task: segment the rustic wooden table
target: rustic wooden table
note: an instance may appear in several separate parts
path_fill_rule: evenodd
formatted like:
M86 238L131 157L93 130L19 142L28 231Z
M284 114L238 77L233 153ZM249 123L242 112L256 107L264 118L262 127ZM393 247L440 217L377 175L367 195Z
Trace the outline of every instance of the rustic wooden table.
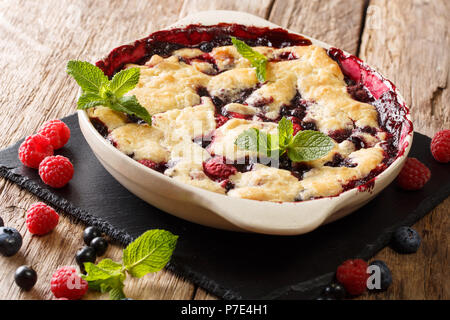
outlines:
M117 46L145 36L193 12L215 9L225 9L245 11L268 19L284 27L304 33L337 46L357 55L382 72L398 86L411 108L416 131L432 136L439 129L450 128L450 91L448 87L450 63L450 2L446 0L373 0L369 1L343 0L235 0L231 1L195 0L140 1L136 0L92 1L62 0L0 0L0 107L0 147L5 147L34 132L46 120L65 116L74 112L77 90L74 82L66 75L65 66L68 59L96 60ZM81 234L84 227L63 214L55 231L45 237L33 237L26 230L24 217L27 208L39 199L2 178L0 184L0 214L8 225L18 229L24 237L24 245L14 258L0 258L0 299L53 299L49 284L52 273L60 266L74 264L74 252L82 245ZM448 240L450 199L449 198L414 226L423 237L423 244L417 255L398 255L387 247L375 257L386 261L394 274L394 283L386 293L362 296L361 299L450 299ZM215 299L203 290L167 271L163 271L146 277L141 282L130 280L126 287L126 295L137 299ZM13 282L14 269L23 264L32 265L40 276L32 292L22 292ZM109 248L106 256L119 261L122 247L114 245ZM107 299L107 295L91 293L86 298Z

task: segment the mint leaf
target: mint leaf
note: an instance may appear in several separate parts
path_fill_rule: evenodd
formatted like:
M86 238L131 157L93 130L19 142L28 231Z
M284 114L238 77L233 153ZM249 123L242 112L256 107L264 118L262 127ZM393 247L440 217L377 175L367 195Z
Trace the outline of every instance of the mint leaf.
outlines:
M239 135L235 141L235 143L239 148L243 150L258 151L259 149L259 130L255 128L251 128L243 132Z
M287 148L288 155L291 160L295 162L308 161L314 160L322 157L328 154L334 146L334 143L332 139L326 135L320 132L311 130L305 130L297 133L292 142Z
M114 288L109 291L110 296L110 300L120 300L126 298L126 297L123 291L123 288Z
M79 98L77 104L77 108L85 110L86 109L100 105L104 105L105 101L102 97L95 93L90 93L89 92L82 94Z
M101 69L87 62L79 61L69 61L67 65L67 72L75 79L82 89L83 93L80 97L77 103L77 108L85 110L97 106L102 105L110 108L114 110L136 116L142 119L150 125L152 122L151 116L146 109L142 107L135 96L123 96L136 86L139 80L140 72L140 68L132 68L121 71L115 75L110 82Z
M269 135L266 133L255 128L251 128L246 130L239 135L235 141L235 143L239 149L255 151L266 156L270 157L277 148L277 140L273 135Z
M263 60L261 61L255 62L254 66L252 63L252 65L256 68L256 72L257 76L259 82L265 82L266 80L267 61L268 60Z
M109 292L110 300L119 300L125 298L124 290L124 281L126 278L126 271L135 277L142 277L148 273L161 270L171 258L172 253L175 248L178 237L167 231L163 230L151 230L146 232L130 244L123 250L123 264L115 262L110 259L103 259L96 265L89 262L83 263L87 274L80 276L88 282L90 290L98 291L104 293Z
M141 277L151 272L155 272L161 270L168 263L175 248L178 237L167 231L155 229L146 232L126 247L123 252L123 263L127 271L134 277Z
M103 85L108 83L108 79L106 75L97 67L87 62L71 60L67 65L67 72L73 77L84 92L98 93Z
M115 101L110 104L109 107L114 110L126 113L131 115L135 115L142 119L150 125L152 124L152 119L150 115L146 109L142 107L135 96L126 96L122 97Z
M332 139L326 135L317 131L307 130L298 132L293 138L293 123L284 117L278 122L278 135L269 135L254 128L249 129L241 133L234 142L241 149L255 151L266 154L270 157L275 157L283 155L286 151L289 158L295 162L309 161L324 157L334 147L334 143Z
M266 70L268 61L267 57L260 53L254 50L244 42L234 37L231 37L232 42L235 47L239 53L245 58L250 61L251 65L256 68L256 72L258 81L262 82L266 81Z
M113 79L109 82L109 89L119 98L129 91L133 89L138 83L140 75L140 68L129 68L131 69L122 70L118 73L114 75Z
M122 264L115 262L110 259L103 259L96 265L92 263L88 262L84 263L85 269L88 275L82 275L82 278L87 281L90 289L104 293L106 292L110 292L111 298L116 297L123 295L120 299L124 297L123 290L124 285L123 283L126 277Z
M278 123L279 144L281 148L284 148L291 143L293 134L293 125L292 121L288 120L287 118L283 117Z

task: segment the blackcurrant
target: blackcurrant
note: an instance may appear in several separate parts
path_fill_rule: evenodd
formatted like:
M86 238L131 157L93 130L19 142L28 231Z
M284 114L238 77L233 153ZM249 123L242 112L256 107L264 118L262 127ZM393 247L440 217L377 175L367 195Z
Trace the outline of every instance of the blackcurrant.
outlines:
M96 237L91 241L90 246L95 249L96 255L99 256L103 256L106 251L108 247L108 243L104 238L100 237Z
M340 284L338 283L332 283L324 288L324 289L321 295L331 297L337 300L345 298L346 294L345 288Z
M17 285L21 288L26 291L30 290L35 284L37 280L37 275L36 271L31 268L27 266L21 266L16 270L14 278Z
M75 259L81 270L82 271L84 271L84 263L87 262L95 263L96 258L96 254L95 249L89 246L86 246L82 248L76 253Z
M83 233L83 239L85 243L85 244L89 246L92 240L97 237L101 237L102 235L101 231L98 228L91 226L85 229Z

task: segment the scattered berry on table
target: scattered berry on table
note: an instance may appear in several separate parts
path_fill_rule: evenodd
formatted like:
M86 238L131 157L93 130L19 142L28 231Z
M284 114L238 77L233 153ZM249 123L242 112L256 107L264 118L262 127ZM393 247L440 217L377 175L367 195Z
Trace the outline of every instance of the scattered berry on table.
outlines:
M336 276L338 282L342 284L347 292L351 295L359 295L365 292L367 287L367 278L368 280L367 268L368 266L365 260L359 259L352 260L347 260L340 265L337 269Z
M84 263L87 262L95 263L96 257L96 253L95 249L89 246L84 246L84 247L77 251L75 258L76 261L82 271L84 272Z
M418 190L422 188L427 183L431 176L431 172L425 165L415 158L407 158L406 162L397 178L397 182L400 187L406 190Z
M43 182L48 185L54 188L60 188L66 185L72 178L74 173L74 169L72 164L68 158L59 155L57 156L50 156L44 159L39 166L39 174Z
M71 300L78 300L87 292L88 288L88 283L79 276L75 268L68 266L58 269L53 275L51 281L51 290L56 298L65 298Z
M5 256L9 257L15 255L20 249L22 245L22 237L16 229L8 227L0 227L0 253Z
M96 237L91 241L90 245L95 251L97 256L101 256L104 255L108 247L108 243L107 240L102 237Z
M344 299L346 295L346 293L345 289L342 284L336 283L330 283L332 284L326 286L323 291L322 293L322 297L323 296L331 297L337 300Z
M450 162L450 129L445 129L447 130L443 130L436 133L431 142L431 150L432 154L436 161L444 163L446 163Z
M131 298L122 298L124 299L119 299L122 300L135 300Z
M83 232L83 239L85 243L85 244L89 246L94 238L101 237L102 235L101 231L97 228L93 226L89 226L91 227L87 227Z
M46 137L50 140L51 145L53 146L54 150L62 148L68 141L70 137L70 130L67 125L63 122L59 120L50 120L43 124L39 129L38 133Z
M415 253L419 249L421 242L421 238L417 231L407 226L402 226L404 227L400 227L394 231L391 241L391 247L395 250L400 253Z
M49 139L39 134L35 134L26 138L24 142L20 146L18 152L19 158L22 163L26 166L33 168L38 168L40 163L45 158L53 155L53 148L51 144Z
M29 291L34 286L37 281L37 275L36 271L31 268L27 266L21 266L16 270L14 278L17 285L21 288L26 291Z
M224 180L226 179L237 172L237 169L233 166L229 164L226 164L226 162L224 158L220 157L215 157L206 161L203 165L204 172L211 178L214 180Z
M2 218L0 216L0 227L3 227L4 226L4 222Z
M57 225L59 220L59 216L54 209L41 202L39 202L32 205L27 211L26 220L26 224L28 229L30 233L37 235L43 235L48 233L54 229Z
M373 290L380 291L384 291L388 289L388 288L392 283L392 276L391 272L389 268L384 261L378 260L374 260L368 265L373 266L378 266L380 269L380 288L376 288Z

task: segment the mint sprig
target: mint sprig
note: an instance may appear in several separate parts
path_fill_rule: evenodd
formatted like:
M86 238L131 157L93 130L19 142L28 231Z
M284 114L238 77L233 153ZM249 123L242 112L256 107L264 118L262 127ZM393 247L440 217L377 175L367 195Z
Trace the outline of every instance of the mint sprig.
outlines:
M177 242L178 236L174 235L168 231L155 229L147 231L126 247L123 251L123 263L114 262L110 259L103 259L96 265L89 262L84 263L85 269L87 274L81 277L87 281L90 289L104 293L109 292L110 300L119 300L125 298L123 290L125 281L127 274L139 278L149 273L158 271L165 267L169 261L175 248Z
M78 109L86 109L101 105L116 111L122 112L139 117L151 126L151 116L145 108L141 106L135 96L123 96L135 87L139 81L140 73L140 68L132 68L119 71L110 81L101 69L89 63L90 62L72 60L67 63L67 71L76 81L82 90L82 94L78 100L77 105Z
M267 57L260 53L254 50L248 45L244 42L234 37L231 37L231 41L241 56L245 58L250 61L251 65L256 68L256 74L259 82L266 82L266 70L268 61Z
M328 154L330 150L334 147L334 143L332 139L321 132L310 130L300 131L293 137L293 123L284 117L278 122L278 133L270 135L255 128L248 129L240 134L236 139L235 143L240 149L254 151L267 156L271 158L283 155L285 152L292 161L297 162L311 161L322 157Z

